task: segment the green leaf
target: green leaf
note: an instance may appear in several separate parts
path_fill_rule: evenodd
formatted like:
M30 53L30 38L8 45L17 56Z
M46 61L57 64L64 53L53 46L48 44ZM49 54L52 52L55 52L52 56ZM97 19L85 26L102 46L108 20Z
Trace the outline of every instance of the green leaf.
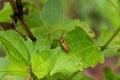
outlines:
M60 40L56 39L53 39L51 45L51 49L53 49L57 47L58 45L58 41Z
M18 64L20 65L16 64L12 64L7 68L9 69L6 69L7 72L14 75L14 74L17 75L26 77L30 77L30 75L29 71L30 71L28 66L24 65L20 63Z
M120 80L120 78L119 73L116 73L112 72L111 68L109 67L105 67L104 70L105 78L108 80Z
M89 25L84 22L83 22L78 19L74 19L76 20L72 20L64 21L64 22L59 24L54 27L56 30L56 32L60 31L60 30L65 33L70 31L74 29L75 26L81 26L81 28L85 30L89 35L89 36L94 37L95 35ZM62 34L59 35L60 37L61 35ZM56 34L57 35L58 37L58 34ZM53 30L53 29L52 28L52 30ZM93 33L90 33L91 32ZM55 34L54 33L54 35L55 35Z
M51 39L49 34L42 34L37 37L36 46L37 48L40 52L45 50L50 49L51 45Z
M54 76L50 76L49 75L48 80L66 80L65 77L67 76L62 75L64 74L59 73L57 74L55 74Z
M96 64L104 62L104 57L103 55L97 47L95 43L94 42L82 28L78 27L75 28L75 29L71 31L67 34L66 35L65 40L67 43L69 47L69 51L70 50L68 54L61 48L58 48L49 50L45 50L45 47L44 49L41 53L41 51L34 55L32 59L32 69L34 73L38 78L42 78L44 77L50 72L51 76L52 75L56 73L62 72L63 73L68 73L68 72L72 73L78 70L84 70L82 69L92 66L93 68ZM44 40L42 42L41 40L41 45L44 43L42 43ZM45 39L41 37L41 38L38 39ZM45 42L47 43L48 41L45 40ZM46 44L44 44L46 45L48 44ZM42 47L41 48L42 50Z
M24 17L26 22L30 28L35 28L39 26L41 26L41 21L39 17L38 17L40 12L38 8L37 10L33 5L28 4L28 9L32 9L31 8L33 9L29 11L29 15L25 15Z
M34 43L30 40L28 38L26 42L19 34L14 31L10 30L12 31L1 31L0 34L0 40L1 42L4 46L7 52L7 57L11 62L12 63L8 68L6 71L8 71L8 73L16 74L19 75L17 74L24 76L29 76L29 73L26 71L28 71L27 67L29 66L31 61L31 57L35 52L35 48Z
M52 67L54 64L55 59L60 48L56 48L58 49L48 50L41 52L35 54L32 59L32 69L34 73L38 78L42 78L46 76L50 71L52 68Z
M6 75L4 79L1 80L7 80L5 79L10 80L24 80L24 78L20 76L12 75Z
M12 13L12 9L9 3L8 2L4 4L4 7L1 11L0 9L0 14L1 18L0 16L0 21L4 22L5 21L9 21L10 23L11 19L10 16Z
M17 64L18 65L14 64L10 64L10 62L5 58L0 58L0 65L1 63L0 68L0 78L3 79L3 77L6 77L6 74L15 74L20 76L21 74L21 76L30 77L29 70L28 66L22 65L20 62L19 65Z
M40 18L44 24L49 26L53 26L57 24L61 21L62 21L63 17L63 9L62 4L60 0L48 0L44 6L43 7L42 11L40 15Z
M58 55L53 68L50 73L52 75L59 72L65 73L68 72L72 73L79 70L84 70L82 69L92 66L90 67L94 67L94 66L99 63L103 63L104 61L104 57L100 50L98 48L95 43L86 33L83 29L79 27L75 27L75 29L71 31L66 35L65 39L67 44L68 44L69 48L69 53L66 54L66 53L62 48L60 52L59 50L59 55Z
M107 80L114 80L114 77L110 69L111 68L106 67L105 69L104 67L105 76Z
M6 58L2 57L0 59L0 69L2 69L8 66L9 66L10 63L9 62Z
M35 53L35 50L34 43L30 40L29 39L26 41L17 33L16 32L11 30L12 31L1 31L0 34L0 40L1 42L4 46L7 52L7 57L11 62L19 65L19 63L23 63L25 65L29 65L30 64L30 60L31 56Z
M5 56L5 50L1 43L0 44L0 56L3 57Z
M3 80L4 75L8 72L5 71L10 64L8 60L6 58L2 57L0 59L0 79Z
M114 27L115 28L119 26L119 21L120 21L120 19L119 16L117 12L116 9L119 11L119 6L118 6L119 4L118 4L118 0L98 0L98 4L100 11L103 15L102 16L104 16L104 20L102 20L103 22L102 22L102 25L105 24L105 26L103 27L103 26L100 26L104 28L104 27L107 27L110 28L112 26L112 29ZM111 9L108 11L108 9ZM106 22L106 23L103 23ZM115 9L115 8L117 8ZM105 18L107 18L105 19ZM108 23L108 22L110 22ZM107 24L106 24L107 23ZM113 30L113 29L112 30Z
M79 71L79 74L78 72L76 76L71 79L73 80L94 80L91 78L87 77L84 73Z

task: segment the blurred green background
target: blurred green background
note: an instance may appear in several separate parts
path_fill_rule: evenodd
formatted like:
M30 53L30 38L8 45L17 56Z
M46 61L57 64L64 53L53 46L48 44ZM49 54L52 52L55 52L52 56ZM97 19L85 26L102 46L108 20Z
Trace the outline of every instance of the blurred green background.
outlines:
M119 9L120 11L120 0L61 0L63 5L64 11L64 20L69 20L78 19L82 22L86 23L93 31L92 35L94 35L93 38L99 47L100 46L101 46L105 44L105 43L115 31L120 25L120 16L113 5L113 2L115 6L116 4L117 9ZM110 44L107 49L103 52L105 56L105 63L103 64L99 64L94 68L89 68L84 70L85 75L94 79L95 80L120 80L120 76L119 78L120 72L120 63L119 65L120 57L120 34L115 37L115 38ZM33 15L36 15L42 8L44 4L47 0L23 0L24 5L23 5L26 12L26 14L28 9L28 13L29 17L26 17L25 15L25 19L28 20L31 18L33 19L35 23L31 25L38 26L39 21L38 23L37 21L38 17ZM7 4L7 0L1 0L0 3L0 16L5 16L3 22L0 18L0 25L2 28L0 28L0 31L3 27L6 31L9 27L9 23L11 22L11 20L9 16L12 12L12 11L8 3ZM0 47L0 55L1 57L5 56L5 51L3 46L1 44ZM10 11L5 14L2 14L2 9L3 11L5 4L8 9L6 9L6 11ZM33 10L34 8L34 12L33 13L29 15L29 12ZM13 79L8 79L11 80L15 80ZM33 29L34 32L34 28L30 28ZM29 21L28 22L29 24Z

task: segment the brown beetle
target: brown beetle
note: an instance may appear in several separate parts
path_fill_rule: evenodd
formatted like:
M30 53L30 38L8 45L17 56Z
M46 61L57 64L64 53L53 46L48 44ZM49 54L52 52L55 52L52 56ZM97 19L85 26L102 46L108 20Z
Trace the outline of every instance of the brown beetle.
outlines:
M61 45L65 52L66 51L68 54L69 50L68 46L65 40L61 37L60 40Z

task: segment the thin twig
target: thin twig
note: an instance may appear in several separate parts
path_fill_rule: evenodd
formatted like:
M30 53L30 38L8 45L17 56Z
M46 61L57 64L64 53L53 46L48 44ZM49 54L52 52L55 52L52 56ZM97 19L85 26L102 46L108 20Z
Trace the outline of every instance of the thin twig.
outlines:
M36 39L31 32L28 26L25 22L23 18L19 18L20 21L28 35L33 41L36 41Z
M13 29L19 33L25 40L27 40L26 35L22 34L19 30L16 24L17 22L17 20L15 16L13 15L11 16L12 20L12 26L11 24L12 29Z
M17 1L13 0L9 0L9 2L12 7L14 12L13 15L17 17L21 23L28 36L34 41L36 41L36 39L33 35L28 26L25 22L23 16L23 11L22 6L23 8L22 4L22 0L15 0Z
M31 80L39 80L33 72L32 70L32 66L30 64L29 68L29 72L31 76L30 79Z
M118 28L114 33L105 44L101 47L101 51L104 51L108 46L112 40L116 37L120 30L120 25ZM116 4L112 1L110 1L117 12L120 17L120 11Z
M15 0L8 0L10 4L11 5L14 12L14 13L18 13L17 7L15 2L13 1Z
M101 51L103 51L107 48L110 43L116 36L119 32L120 30L120 25L118 28L114 33L104 45L104 46L101 47Z

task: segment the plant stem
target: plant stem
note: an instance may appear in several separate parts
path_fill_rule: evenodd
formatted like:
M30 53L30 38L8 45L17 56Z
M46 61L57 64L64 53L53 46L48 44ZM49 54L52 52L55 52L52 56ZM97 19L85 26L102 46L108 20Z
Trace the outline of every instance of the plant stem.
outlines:
M30 80L39 80L35 75L32 70L32 66L30 64L29 68L30 66L29 72L31 76Z
M14 12L17 13L18 13L17 7L14 1L15 0L8 0L13 9Z
M29 37L34 41L36 41L36 39L33 35L28 26L25 22L23 18L19 18L20 21L23 26L24 29Z
M120 25L118 28L114 33L105 44L101 47L101 51L103 51L107 48L110 43L115 37L119 32L120 30ZM117 12L120 17L120 11L116 4L111 0L110 1Z
M9 0L9 2L12 7L14 12L13 15L14 15L18 18L22 25L28 36L34 41L36 41L36 39L33 35L28 26L25 22L23 16L22 4L22 0L15 0L17 1L13 0Z
M120 17L120 11L116 4L111 0L110 1L111 3L117 12Z
M119 32L120 30L120 25L118 28L114 33L105 44L101 47L101 51L103 51L107 48L110 43L115 37Z

